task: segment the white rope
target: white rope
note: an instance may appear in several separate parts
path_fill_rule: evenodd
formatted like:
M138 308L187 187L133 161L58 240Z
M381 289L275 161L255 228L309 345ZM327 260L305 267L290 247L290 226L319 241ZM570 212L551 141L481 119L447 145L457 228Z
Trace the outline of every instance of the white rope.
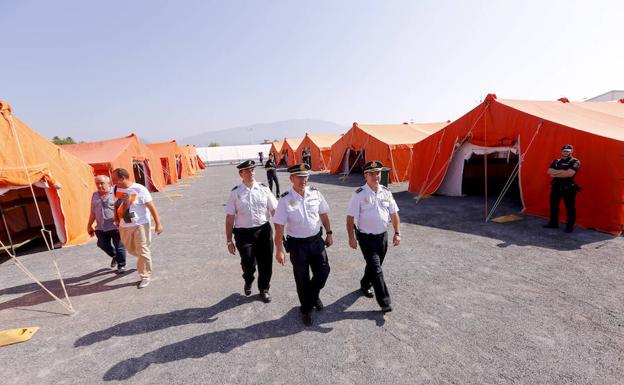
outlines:
M427 180L422 184L426 186L421 191L419 195L416 199L416 204L420 201L422 197L424 192L429 189L433 183L440 175L446 168L453 158L456 153L467 140L469 140L474 129L489 107L490 105L488 102L485 107L479 116L475 121L468 132L464 136L459 147L457 144L460 142L456 141L454 148L449 157L428 184L424 184ZM435 161L435 157L432 163L432 167Z
M543 120L538 125L527 147L527 148L523 154L519 154L518 161L511 174L498 197L491 210L486 218L486 222L490 220L496 210L502 201L505 195L508 191L512 184L514 179L519 172L519 168L529 150L532 146L533 142L540 130L543 125Z
M10 253L4 244L0 242L5 251L11 256L16 264L30 277L49 294L71 313L75 312L68 295L65 286L64 281L62 277L57 263L52 241L51 232L49 232L50 236L50 243L46 238L43 232L48 231L45 227L40 208L39 207L33 185L25 159L18 133L13 120L12 114L6 114L3 112L2 114L8 122L16 141L23 167L27 177L37 212L42 228L42 235L49 251L51 251L53 263L55 267L57 275L62 285L67 302L66 303L53 294L31 273L26 268L12 253Z

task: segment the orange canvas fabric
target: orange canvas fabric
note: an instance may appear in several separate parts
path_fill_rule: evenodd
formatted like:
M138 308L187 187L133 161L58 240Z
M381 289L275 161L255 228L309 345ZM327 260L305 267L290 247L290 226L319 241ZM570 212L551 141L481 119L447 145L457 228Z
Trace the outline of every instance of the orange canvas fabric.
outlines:
M177 143L174 139L171 143L175 144L176 148L176 156L180 169L178 174L178 179L188 178L193 175L191 167L191 163L186 150L185 146L181 146L177 144Z
M271 153L273 154L276 161L279 161L280 157L282 144L284 142L276 141L274 142L272 142L271 147L269 153Z
M309 135L307 133L295 151L297 162L303 162L302 155L301 156L304 147L309 147L311 154L311 169L314 171L319 171L328 169L331 155L331 147L342 135Z
M411 161L412 149L414 145L432 135L444 127L449 123L444 122L438 123L371 125L354 123L351 129L347 132L331 146L331 157L328 170L333 174L341 172L342 162L347 150L356 151L365 150L365 161L378 160L382 162L385 167L391 168L390 175L390 182L394 183L408 180Z
M289 167L297 163L297 157L296 150L300 144L303 138L285 138L282 144L281 149L281 153L280 157L282 157L285 151L287 152L288 156L288 161L287 166Z
M163 142L159 143L147 144L148 148L153 152L155 156L161 160L161 164L163 167L163 178L167 184L174 184L178 181L176 169L176 156L177 146L172 142ZM163 158L166 159L166 169L163 163Z
M86 227L90 211L90 202L92 193L95 189L92 167L48 140L33 130L12 114L11 108L7 102L0 101L0 142L2 146L0 153L0 188L28 186L32 183L43 181L49 185L49 205L56 218L55 225L57 233L65 245L75 245L85 243L89 238ZM28 207L31 223L39 223L38 216L34 207ZM25 171L20 152L20 146L27 166ZM10 129L12 120L14 130Z
M165 187L165 183L160 159L144 144L137 138L135 134L130 134L129 136L107 140L76 144L67 145L63 145L62 148L76 156L85 162L93 166L96 174L102 174L110 176L112 171L116 168L124 168L130 172L130 177L134 182L133 167L133 161L146 161L150 169L150 181L146 187L152 191L162 191Z
M439 132L415 146L412 161L413 165L410 177L409 191L419 194L435 193L443 181L456 146L466 142L482 146L509 146L518 145L520 154L524 158L519 167L520 190L525 213L545 217L549 216L550 177L546 176L546 171L553 159L560 158L562 144L574 145L574 154L581 162L581 168L574 180L584 188L577 196L577 225L615 234L622 234L624 221L624 170L622 161L624 153L624 103L593 103L548 101L503 100L490 93L485 101ZM565 222L565 210L560 211L561 220Z

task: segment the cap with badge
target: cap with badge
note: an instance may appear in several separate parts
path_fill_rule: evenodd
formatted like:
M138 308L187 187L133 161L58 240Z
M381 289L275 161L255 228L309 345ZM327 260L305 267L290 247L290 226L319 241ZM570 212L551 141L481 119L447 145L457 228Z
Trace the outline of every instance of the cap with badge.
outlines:
M374 160L369 162L368 162L364 165L363 172L365 173L374 172L378 172L382 171L383 167L383 164L379 161Z
M255 168L255 162L252 160L247 160L243 162L236 166L238 170L243 170L253 168Z
M300 163L292 166L287 169L287 171L291 174L289 175L302 176L309 176L309 172L310 168L306 163Z
M562 151L568 150L571 151L573 150L573 146L571 144L567 144L562 146Z

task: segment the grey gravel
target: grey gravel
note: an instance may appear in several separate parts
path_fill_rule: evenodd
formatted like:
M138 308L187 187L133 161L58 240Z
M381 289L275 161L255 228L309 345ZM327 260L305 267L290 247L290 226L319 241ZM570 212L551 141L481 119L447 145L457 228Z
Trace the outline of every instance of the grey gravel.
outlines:
M181 181L189 186L178 186L154 196L166 231L153 239L154 277L149 287L137 291L138 275L134 269L135 257L129 257L128 272L118 275L108 268L110 260L93 243L54 251L77 313L69 316L9 261L0 265L0 329L40 326L39 332L28 342L0 348L0 383L5 384L85 384L108 383L159 384L623 384L624 374L624 239L589 230L578 229L572 234L542 229L543 219L532 217L505 224L483 223L483 197L435 197L416 203L404 183L392 186L403 221L401 246L390 249L383 270L392 295L394 311L383 316L375 301L361 296L357 290L364 265L359 251L348 249L344 219L349 196L362 179L358 174L343 182L336 175L314 174L310 182L321 190L331 205L335 245L328 250L332 271L321 297L327 307L314 315L314 327L302 326L291 266L274 265L270 305L260 302L256 287L251 297L242 296L243 283L238 257L228 255L225 247L223 203L238 179L234 166L210 167L199 177ZM20 259L58 294L62 293L54 274L50 252L25 255ZM519 212L519 203L508 199L498 211L499 215ZM283 192L289 184L286 172L279 172ZM267 180L260 169L258 180Z

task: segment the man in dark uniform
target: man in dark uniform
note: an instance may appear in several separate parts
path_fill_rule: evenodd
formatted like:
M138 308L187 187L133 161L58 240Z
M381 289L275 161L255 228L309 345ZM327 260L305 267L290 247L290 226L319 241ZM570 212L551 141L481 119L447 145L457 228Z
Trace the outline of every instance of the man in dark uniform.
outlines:
M392 240L393 246L398 246L401 240L400 235L400 227L399 210L390 190L384 186L380 184L382 163L378 161L371 161L366 163L363 170L366 181L365 185L355 190L352 196L347 212L347 233L349 237L349 246L355 250L359 244L366 263L364 275L360 282L360 289L365 296L371 298L373 297L372 286L378 303L384 313L392 311L390 294L385 282L382 267L388 247L387 225L391 222L394 229Z
M326 251L326 247L332 246L333 238L328 214L329 207L323 195L315 188L307 185L310 167L304 163L300 163L288 168L292 187L281 196L274 216L275 232L276 259L279 264L284 265L285 259L283 247L289 252L296 284L297 292L301 305L302 321L307 326L312 325L311 312L313 308L320 310L324 307L319 297L320 291L326 283L330 270ZM327 234L325 241L322 237L321 223ZM285 245L282 237L285 232L287 236ZM311 269L313 276L309 278Z
M569 233L573 231L576 216L575 201L576 194L579 190L579 186L574 183L574 178L580 167L581 162L572 156L573 146L568 144L562 147L562 158L553 160L547 171L548 175L552 177L550 199L550 220L548 224L543 227L548 228L558 228L559 216L559 207L561 199L563 199L567 213L567 220L565 232Z
M261 300L266 303L272 301L269 292L272 270L272 258L273 252L272 231L269 220L274 213L277 206L277 201L267 186L255 181L255 161L247 160L237 166L242 183L234 187L231 192L225 208L226 217L225 224L227 247L230 254L234 255L237 247L240 255L244 281L244 292L248 297L251 293L251 287L257 265L258 268L258 286ZM235 243L231 241L234 234Z
M275 183L276 189L275 193L278 198L280 194L280 189L276 171L277 167L274 157L274 153L269 153L269 157L265 165L264 165L270 190L273 191L273 183Z

